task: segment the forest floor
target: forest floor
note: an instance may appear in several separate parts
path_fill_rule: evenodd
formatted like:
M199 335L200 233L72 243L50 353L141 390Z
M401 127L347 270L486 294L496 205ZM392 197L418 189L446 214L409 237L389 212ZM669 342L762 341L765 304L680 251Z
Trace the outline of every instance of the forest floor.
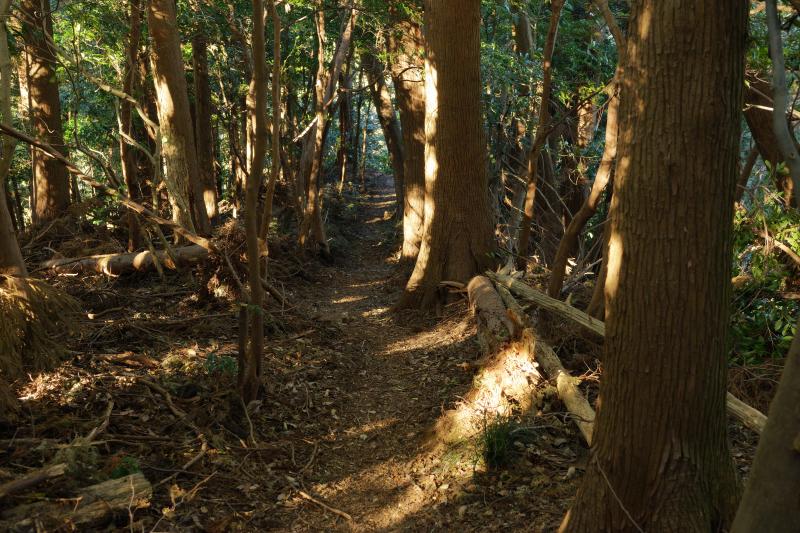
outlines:
M70 462L70 475L29 493L0 501L0 506L25 503L46 493L49 498L68 497L82 486L140 470L155 488L148 506L128 510L100 530L155 531L553 531L570 504L587 458L587 449L556 399L547 400L537 412L516 421L509 435L506 466L488 469L482 456L480 438L448 450L428 447L428 435L439 416L469 390L473 373L469 364L480 356L473 322L463 299L446 306L439 317L390 310L403 288L407 273L395 261L397 231L391 215L394 198L390 177L374 176L367 194L350 193L330 207L334 254L333 264L274 259L284 267L274 270L289 303L286 310L270 299L265 366L267 389L261 406L251 406L246 422L231 416L237 344L237 311L230 301L198 297L197 280L187 273L143 274L111 279L102 276L50 278L79 298L91 317L82 323L80 338L70 346L70 358L54 371L42 374L19 392L24 399L22 422L15 427L0 427L0 483L49 462L72 441L109 420L101 435ZM754 436L734 426L734 454L743 473L752 458Z

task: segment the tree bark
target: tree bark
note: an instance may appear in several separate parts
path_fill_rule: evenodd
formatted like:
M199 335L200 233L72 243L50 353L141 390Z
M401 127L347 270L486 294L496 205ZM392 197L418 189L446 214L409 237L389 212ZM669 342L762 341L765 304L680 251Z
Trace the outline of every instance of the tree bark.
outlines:
M319 8L315 14L318 43L317 74L315 84L316 99L315 108L315 117L316 123L307 139L304 151L310 153L311 165L308 177L305 181L307 192L306 205L299 231L299 245L315 247L325 256L329 255L329 251L321 212L321 175L325 136L328 123L328 111L334 95L339 77L350 48L354 29L358 15L358 10L351 9L344 27L331 65L330 72L326 72L324 55L325 37L325 23L321 0L317 0Z
M382 130L388 151L393 172L393 176L399 213L403 213L404 201L404 160L402 134L385 80L384 73L384 67L379 60L371 50L364 50L361 54L361 62L367 77L372 98ZM363 134L365 140L367 132L365 126Z
M152 41L151 64L157 99L157 108L162 140L162 154L165 160L166 172L164 178L170 194L174 220L189 229L208 235L210 228L203 198L202 186L199 177L198 163L185 74L176 17L176 8L174 0L149 0L148 25Z
M781 22L777 10L777 0L766 0L766 11L769 41L769 51L773 67L773 79L772 83L773 99L772 124L778 147L784 159L789 170L789 177L793 190L788 193L787 204L800 208L800 150L798 150L797 143L786 119L786 111L790 104L784 61Z
M800 358L800 335L796 335L789 352L778 389L769 411L768 421L760 440L748 482L732 528L733 533L747 533L755 531L768 531L778 533L795 531L800 521L800 508L796 498L800 491L800 435L798 431L800 424Z
M725 411L727 337L729 313L733 202L738 160L747 13L746 2L731 3L723 10L712 0L696 2L691 10L677 0L640 0L632 3L628 53L620 100L620 152L612 204L610 248L620 253L611 255L606 283L607 312L604 372L591 460L575 501L562 524L561 531L723 531L731 522L737 495L735 475L728 446Z
M58 81L56 75L56 60L52 47L47 43L53 34L50 3L39 0L21 0L19 7L21 13L22 33L27 59L27 85L30 102L31 119L36 137L58 149L62 154L67 155L64 144ZM63 164L34 150L33 162L32 213L33 224L40 224L48 222L63 215L70 203L70 190L68 173Z
M207 217L210 225L214 223L218 216L216 177L214 158L214 141L212 123L212 116L213 112L208 67L208 45L206 36L201 27L192 37L192 51L194 95L195 137L198 166L198 178L202 192L202 200L204 204Z
M581 207L571 220L559 245L555 258L551 267L551 275L548 288L548 294L554 298L559 298L562 289L568 260L577 248L580 235L586 224L596 212L611 177L616 157L618 128L617 123L619 100L616 91L612 91L608 108L606 127L606 136L603 154L589 195Z
M138 158L134 148L125 140L126 136L133 138L132 103L122 98L119 104L119 120L120 134L119 147L123 178L130 197L137 202L141 202L141 191L139 185L139 177L137 172ZM130 27L128 42L126 48L126 62L124 71L122 88L123 92L129 95L133 95L139 67L139 49L142 32L142 18L143 0L131 0L129 7L130 11L129 18ZM141 247L140 225L137 217L134 212L129 211L126 216L128 221L128 251L133 251Z
M245 202L245 220L249 291L246 311L247 319L242 325L244 330L239 333L246 341L244 353L240 354L238 379L239 393L245 406L257 398L261 386L264 333L263 332L263 292L261 284L261 247L259 239L258 199L263 179L263 171L266 152L266 129L267 87L265 31L265 13L263 0L252 0L252 13L253 21L252 48L253 66L248 97L248 117L254 128L253 149L250 174L247 179Z
M425 184L425 93L423 53L425 48L425 42L419 25L405 18L399 18L389 32L387 38L391 72L400 117L403 152L403 240L401 255L401 262L409 264L416 260L421 245L424 222Z
M536 202L539 157L550 132L550 101L552 89L552 61L561 13L564 5L564 0L552 0L551 5L551 14L543 57L543 76L541 102L537 128L532 145L527 157L526 184L527 188L518 239L516 245L519 266L524 267L530 238L531 228Z
M434 1L428 0L425 4L427 48L425 83L426 94L425 201L424 227L422 245L414 268L398 307L429 309L442 303L441 281L467 282L477 273L481 273L494 263L491 255L495 248L486 171L486 148L482 123L480 63L480 2L476 0L463 1L451 0Z
M17 240L9 203L5 189L14 150L16 146L16 140L9 136L2 136L2 159L0 159L0 275L27 276L27 271ZM10 7L10 0L0 0L0 121L10 123L12 119L11 102L11 76L12 68L7 40L7 31L6 22Z
M777 191L784 194L783 201L790 206L794 196L794 187L790 176L778 172L778 166L784 161L775 132L772 109L774 105L771 95L772 91L770 82L760 78L758 72L748 72L746 76L745 93L745 106L744 115L750 132L763 161L768 164Z

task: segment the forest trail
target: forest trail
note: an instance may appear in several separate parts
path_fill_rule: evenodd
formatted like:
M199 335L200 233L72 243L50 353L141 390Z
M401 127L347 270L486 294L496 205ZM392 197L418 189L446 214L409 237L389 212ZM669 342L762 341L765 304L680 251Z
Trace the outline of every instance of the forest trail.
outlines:
M322 321L340 326L337 338L319 339L339 352L338 369L332 377L335 390L313 400L329 403L328 415L332 428L321 445L307 481L309 487L325 501L352 516L351 522L306 501L286 517L292 530L322 531L340 528L347 530L369 531L405 528L411 518L425 507L447 499L448 486L428 473L431 459L423 452L425 435L454 393L463 388L469 377L457 364L476 358L477 346L472 339L472 326L465 316L463 305L454 306L441 322L414 314L396 314L390 309L401 289L403 277L391 257L394 250L394 221L390 219L394 200L394 192L390 176L379 176L368 193L357 200L357 223L346 229L350 243L342 260L348 268L325 268L321 274L329 279L312 287L313 294L303 296L302 300L318 302L318 315Z

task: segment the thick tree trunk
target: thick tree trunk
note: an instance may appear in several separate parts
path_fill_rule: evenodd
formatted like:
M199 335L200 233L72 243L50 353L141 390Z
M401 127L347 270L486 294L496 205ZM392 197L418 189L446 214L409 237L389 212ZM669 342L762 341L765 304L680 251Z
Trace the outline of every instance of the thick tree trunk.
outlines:
M402 130L403 162L403 201L403 242L400 261L410 263L416 259L420 249L424 222L425 195L425 92L423 55L425 44L421 29L418 25L409 20L401 19L390 29L387 41L391 61L390 66Z
M385 82L384 67L372 51L366 50L361 53L361 62L367 77L373 102L375 106L388 151L393 171L393 176L399 213L403 213L404 199L404 159L401 129L396 117L390 94ZM366 140L366 126L362 134Z
M399 307L430 308L442 302L440 283L444 281L466 282L492 265L491 255L495 248L486 173L486 148L482 123L480 61L480 2L476 0L462 1L452 0L432 1L425 2L427 49L425 80L426 98L426 176L424 229L421 249Z
M772 533L788 533L796 530L800 520L800 506L797 501L797 496L800 492L800 437L798 433L800 420L800 333L794 339L788 355L778 390L770 408L767 424L760 440L752 470L732 528L733 533L748 533L756 531L768 531Z
M612 207L610 247L613 253L608 264L605 363L593 453L575 503L562 524L562 531L718 531L730 525L736 497L735 474L728 449L725 409L727 339L730 284L733 201L737 165L747 13L747 3L735 2L720 10L716 2L705 0L688 9L677 0L640 0L632 3L628 55L622 83L620 107L620 155Z
M22 0L19 5L22 24L22 32L27 60L27 85L31 117L33 128L37 138L55 147L66 156L66 150L64 145L59 90L56 74L56 60L52 47L47 43L52 37L52 20L49 2L38 0ZM46 223L64 214L70 202L70 189L68 173L63 164L34 150L33 164L32 207L32 218L34 224Z
M138 159L135 148L131 146L125 137L133 138L132 103L123 99L119 105L119 119L120 135L119 146L123 177L129 196L137 202L141 202L141 191L139 185L139 177L137 173ZM129 7L130 11L129 18L130 26L128 43L126 49L126 62L123 74L123 92L129 95L133 95L139 67L139 49L142 32L142 18L143 0L131 0ZM130 211L126 214L128 225L128 250L132 252L140 247L141 241L139 220L134 212Z
M162 152L166 168L165 180L169 192L175 221L190 229L196 228L199 233L207 234L210 229L202 193L187 86L176 18L176 8L174 0L149 0L148 25L152 41L151 62L157 99L157 107L162 140Z
M218 215L216 177L214 161L214 141L212 123L212 109L208 62L207 40L202 28L192 36L192 58L194 73L194 122L198 167L199 175L195 178L199 180L202 191L202 198L209 224L214 223Z

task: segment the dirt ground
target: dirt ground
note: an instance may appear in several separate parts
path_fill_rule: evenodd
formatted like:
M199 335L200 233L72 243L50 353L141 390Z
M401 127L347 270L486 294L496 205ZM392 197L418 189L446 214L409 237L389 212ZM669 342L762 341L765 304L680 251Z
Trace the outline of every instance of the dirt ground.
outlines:
M111 279L100 276L51 279L80 298L89 314L63 365L18 390L24 401L22 424L0 428L0 484L51 461L60 448L97 427L113 400L107 429L71 467L70 476L0 502L0 508L47 497L69 497L79 487L133 471L141 471L155 488L149 505L126 512L96 530L159 531L553 531L570 504L587 459L587 450L556 399L546 399L539 410L514 421L504 467L486 468L479 440L444 449L431 449L425 440L438 417L468 391L474 374L467 364L479 357L473 322L463 299L448 305L440 318L391 310L407 277L394 258L397 231L391 216L393 193L389 177L376 176L366 195L350 194L331 208L333 264L276 258L275 282L286 295L286 308L270 299L265 360L267 388L262 405L250 406L248 420L231 415L237 341L236 305L219 297L198 298L198 280L187 272L167 274L163 280L153 273ZM733 427L734 453L743 474L748 468L755 438L745 430ZM169 403L187 415L178 417Z

